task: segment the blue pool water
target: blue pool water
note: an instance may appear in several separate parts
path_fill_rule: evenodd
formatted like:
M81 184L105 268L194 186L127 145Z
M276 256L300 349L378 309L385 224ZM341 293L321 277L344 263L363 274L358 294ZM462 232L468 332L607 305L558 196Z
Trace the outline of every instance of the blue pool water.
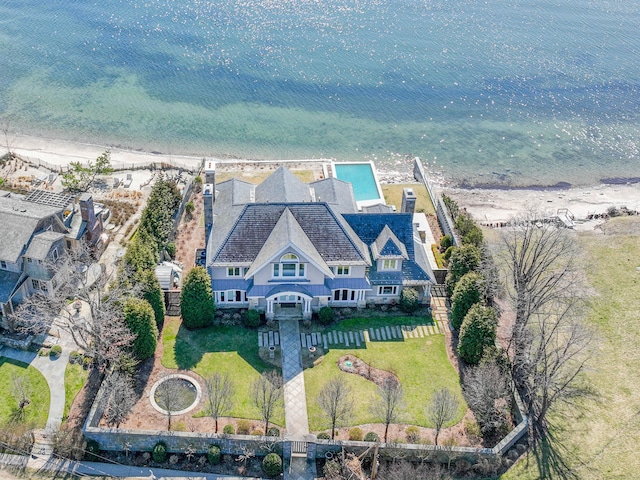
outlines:
M357 202L376 200L381 198L378 190L373 170L371 165L367 163L345 163L343 164L334 164L334 170L335 176L339 179L351 183L354 191L355 197Z

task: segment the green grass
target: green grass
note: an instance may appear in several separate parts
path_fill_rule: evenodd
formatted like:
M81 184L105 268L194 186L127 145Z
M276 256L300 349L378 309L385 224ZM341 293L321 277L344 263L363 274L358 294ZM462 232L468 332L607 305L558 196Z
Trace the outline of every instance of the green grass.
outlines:
M241 418L258 419L258 414L251 401L250 394L251 385L262 373L274 368L261 360L258 354L257 330L250 330L236 326L223 326L191 331L184 328L178 318L171 318L166 321L163 331L164 352L162 362L165 367L191 370L203 377L216 372L228 372L235 386L234 407L230 415ZM283 411L273 418L273 424L284 425Z
M394 205L398 211L401 211L402 197L402 192L405 187L413 188L416 198L416 212L423 212L426 214L435 214L435 210L427 191L423 184L416 183L409 184L385 184L381 186L382 188L386 203L390 205Z
M45 379L39 371L33 367L8 359L0 358L0 424L5 424L11 419L12 413L17 407L17 404L11 393L12 391L12 376L26 376L31 393L30 398L31 402L25 409L25 414L24 421L29 423L33 422L35 428L44 428L48 417L50 400L50 394L48 385Z
M88 375L88 370L83 369L81 365L68 363L65 372L64 382L65 386L65 404L63 416L63 420L67 418L72 404L76 396L86 382Z
M317 397L326 381L336 376L342 376L352 389L356 407L349 425L358 425L366 423L374 423L378 421L366 406L373 404L377 397L377 387L371 382L359 376L340 371L337 366L338 359L347 353L354 354L372 366L395 373L399 378L403 387L405 396L406 412L400 423L430 426L425 415L425 409L435 391L444 387L448 388L461 400L456 419L451 424L461 421L467 407L462 397L458 376L448 359L446 352L444 335L439 334L423 338L389 341L373 341L360 348L331 349L324 357L319 365L305 371L305 385L310 428L313 432L329 428L330 424L317 404ZM411 325L428 323L428 319L416 317L351 319L342 322L335 330L347 331L395 324L400 325Z
M640 323L640 237L638 233L640 222L637 218L617 218L607 223L606 236L589 232L580 234L579 239L585 251L585 268L589 282L596 291L588 321L599 335L598 351L588 375L588 379L597 392L597 398L584 404L584 412L578 416L569 411L560 411L558 416L565 431L557 432L567 448L564 458L578 478L593 479L636 479L640 470L640 458L636 452L640 439ZM537 479L539 475L534 459L530 458L528 464L523 460L502 477L506 479Z

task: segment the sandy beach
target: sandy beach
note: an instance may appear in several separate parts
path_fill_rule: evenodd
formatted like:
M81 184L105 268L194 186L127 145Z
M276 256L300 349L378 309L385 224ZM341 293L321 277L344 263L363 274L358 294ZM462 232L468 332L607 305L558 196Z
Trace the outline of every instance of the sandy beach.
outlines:
M559 209L567 208L578 220L585 219L591 215L604 213L611 207L626 207L631 210L640 211L640 183L621 185L609 185L577 186L566 189L543 190L539 189L489 189L485 188L469 189L441 186L440 190L453 198L480 222L487 224L505 221L524 210L533 208L554 214ZM23 157L36 158L55 165L66 165L72 161L83 162L94 160L106 149L110 149L112 165L143 164L150 162L176 161L195 166L203 159L199 157L178 155L157 154L148 152L121 149L107 146L82 143L34 136L14 135L10 140L12 151Z

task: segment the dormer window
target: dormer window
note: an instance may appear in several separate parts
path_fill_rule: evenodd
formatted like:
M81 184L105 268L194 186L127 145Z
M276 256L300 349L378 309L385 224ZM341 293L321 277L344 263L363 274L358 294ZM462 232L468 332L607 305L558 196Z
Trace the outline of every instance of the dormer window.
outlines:
M383 260L382 261L382 270L397 270L398 259L385 259Z
M305 273L305 264L300 262L298 257L295 254L289 253L284 255L280 258L280 262L273 265L273 277L304 277Z
M57 248L54 248L52 254L54 262L58 262L57 261L59 257L59 256Z
M239 277L241 274L241 268L239 267L228 267L227 272L227 276L230 277Z
M341 276L349 276L350 274L350 266L337 266L336 268L335 266L335 271L336 275Z

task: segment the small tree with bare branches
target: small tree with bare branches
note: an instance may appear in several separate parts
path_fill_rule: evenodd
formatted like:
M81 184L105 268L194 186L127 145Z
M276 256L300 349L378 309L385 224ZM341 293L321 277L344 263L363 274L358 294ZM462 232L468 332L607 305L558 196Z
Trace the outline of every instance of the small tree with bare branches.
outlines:
M207 413L215 420L215 433L218 433L218 421L219 417L224 415L231 411L233 405L234 389L232 381L227 373L216 372L213 374L205 377L205 387L207 395Z
M270 371L260 376L252 385L252 399L254 404L259 411L262 419L265 425L264 432L268 431L269 423L275 412L279 408L283 394L283 381L281 376L274 371Z
M428 419L433 425L436 431L435 436L435 445L438 445L438 439L440 432L444 425L455 417L459 404L458 399L452 394L450 390L446 388L443 388L435 392L426 410L426 414Z
M371 405L372 413L378 417L385 425L384 441L386 444L388 433L389 425L398 421L404 409L404 396L402 387L399 380L389 374L378 388L379 399Z
M106 409L104 414L106 420L109 425L115 425L118 429L121 423L127 419L131 411L137 400L132 378L124 372L119 371L114 371L106 379L104 388L107 393Z
M326 382L318 396L317 401L323 412L327 416L331 422L331 438L335 439L335 430L338 423L344 421L350 416L353 409L352 390L345 382L343 377L335 377Z

